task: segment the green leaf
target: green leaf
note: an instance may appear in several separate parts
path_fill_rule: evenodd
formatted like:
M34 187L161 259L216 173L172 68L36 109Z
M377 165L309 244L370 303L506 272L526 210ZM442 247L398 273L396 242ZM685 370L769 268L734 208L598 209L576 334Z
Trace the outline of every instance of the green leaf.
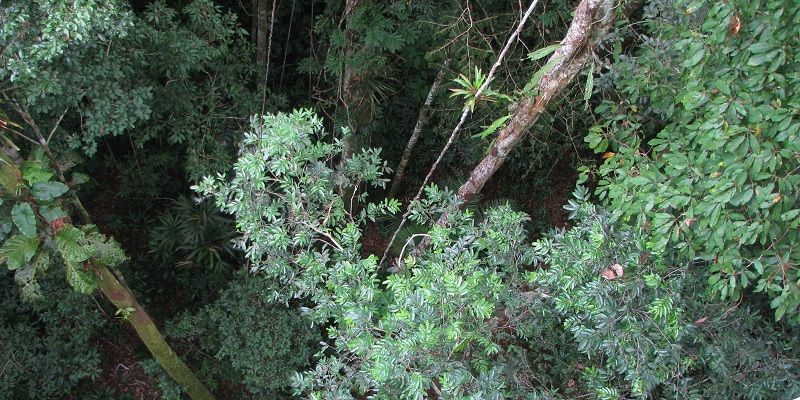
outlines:
M39 211L42 217L49 223L51 223L57 219L68 217L61 207L57 206L53 207L45 206L41 206Z
M55 237L55 242L58 249L66 261L74 263L79 263L88 259L94 252L94 246L85 242L85 235L83 231L73 226L67 226L58 231Z
M588 102L591 97L593 93L594 80L595 64L591 62L587 77L587 79L584 91L584 97L583 97L585 104L585 108L588 109Z
M0 224L0 241L4 240L13 227L11 222L3 222L1 223Z
M691 14L695 12L706 3L706 0L695 0L687 6L686 10L686 14Z
M40 182L45 182L52 178L54 174L47 166L42 163L38 161L25 161L22 166L22 173L25 180L31 185Z
M26 237L22 235L15 235L7 240L0 249L0 259L2 259L10 270L15 270L27 264L32 259L39 247L39 240L35 238Z
M788 222L794 219L799 215L800 215L800 209L795 209L786 212L781 215L781 220L785 222Z
M85 294L91 294L96 288L94 277L90 272L84 270L81 264L69 261L64 262L67 281L73 288L77 292Z
M25 202L24 203L20 203L14 206L11 213L12 219L15 224L24 235L30 238L34 238L36 235L36 220L35 215L29 203Z
M38 300L43 298L40 285L36 279L37 272L46 270L49 265L49 256L44 252L40 252L31 262L16 270L14 277L14 279L20 289L21 296L24 300L31 301Z
M128 258L119 243L113 238L109 238L97 232L91 232L86 235L86 242L91 245L97 262L102 265L109 266L116 266L128 260Z
M31 190L32 194L37 200L44 201L50 201L62 195L68 191L69 187L60 182L51 181L47 182L39 182L34 184Z
M533 89L537 88L543 76L549 72L561 61L561 57L551 60L537 71L529 82L525 86L522 91L526 93L534 91Z
M779 51L775 50L776 51L755 54L748 59L747 65L752 66L758 66L763 64L774 59Z
M560 42L559 44L554 44L534 51L528 54L528 58L532 61L536 61L545 57L552 53L561 46Z
M88 182L90 179L88 175L82 173L76 172L72 174L72 180L71 184L74 186L75 185L79 185Z
M769 42L765 43L763 42L759 42L750 46L749 49L751 53L756 54L763 53L771 50L775 48L775 43L773 42Z
M694 50L694 51L691 56L686 59L683 64L684 67L690 67L694 66L699 63L699 62L703 57L705 54L705 49L702 47L697 48L699 49Z
M509 119L511 118L511 115L507 115L497 119L485 129L481 132L471 137L476 138L484 139L492 134Z

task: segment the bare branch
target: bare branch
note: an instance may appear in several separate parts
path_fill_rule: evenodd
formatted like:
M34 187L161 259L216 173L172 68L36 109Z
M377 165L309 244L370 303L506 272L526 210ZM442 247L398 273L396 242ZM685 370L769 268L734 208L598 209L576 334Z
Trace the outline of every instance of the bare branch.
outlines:
M57 129L66 114L69 108L65 108L65 109L59 117L50 132L44 144L48 144L51 140L53 135Z

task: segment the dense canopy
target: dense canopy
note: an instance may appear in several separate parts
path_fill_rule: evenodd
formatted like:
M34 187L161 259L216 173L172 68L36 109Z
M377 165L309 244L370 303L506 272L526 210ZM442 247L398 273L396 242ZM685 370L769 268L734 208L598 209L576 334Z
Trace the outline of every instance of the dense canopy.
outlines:
M714 1L702 0L235 0L0 0L0 398L7 399L790 399L800 397L800 4L795 0Z

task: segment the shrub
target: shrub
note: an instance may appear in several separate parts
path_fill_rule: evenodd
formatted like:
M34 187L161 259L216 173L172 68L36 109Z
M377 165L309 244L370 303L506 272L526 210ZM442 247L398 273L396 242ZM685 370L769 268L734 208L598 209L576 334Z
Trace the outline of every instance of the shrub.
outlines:
M81 380L98 378L100 372L98 365L101 357L91 342L92 336L102 324L102 318L89 298L70 289L62 278L64 271L54 271L39 279L41 290L48 295L32 302L23 301L13 278L13 272L2 268L0 272L0 366L0 399L45 399L62 398L78 390Z
M204 352L213 355L216 366L213 372L218 376L245 384L250 392L266 398L287 388L291 374L308 366L321 338L319 331L311 326L311 321L301 315L298 310L275 304L270 301L274 286L260 276L241 277L222 292L218 300L204 307L195 315L186 314L176 320L169 329L171 336L197 342Z

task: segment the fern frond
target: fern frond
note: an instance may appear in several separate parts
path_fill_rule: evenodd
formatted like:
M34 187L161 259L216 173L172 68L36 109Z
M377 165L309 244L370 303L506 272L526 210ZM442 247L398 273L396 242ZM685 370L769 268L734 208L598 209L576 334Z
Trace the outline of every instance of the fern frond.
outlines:
M82 264L69 261L65 257L64 262L64 266L66 273L66 279L76 292L84 294L91 294L96 288L95 280L94 276L83 268Z
M34 258L32 262L27 264L15 272L14 279L19 286L22 300L30 302L42 299L43 297L40 286L36 278L37 272L46 270L48 268L50 260L46 252L42 251Z
M117 266L125 262L129 259L120 245L114 238L109 238L104 235L97 232L93 232L86 235L86 240L94 249L94 255L99 263L106 266Z

